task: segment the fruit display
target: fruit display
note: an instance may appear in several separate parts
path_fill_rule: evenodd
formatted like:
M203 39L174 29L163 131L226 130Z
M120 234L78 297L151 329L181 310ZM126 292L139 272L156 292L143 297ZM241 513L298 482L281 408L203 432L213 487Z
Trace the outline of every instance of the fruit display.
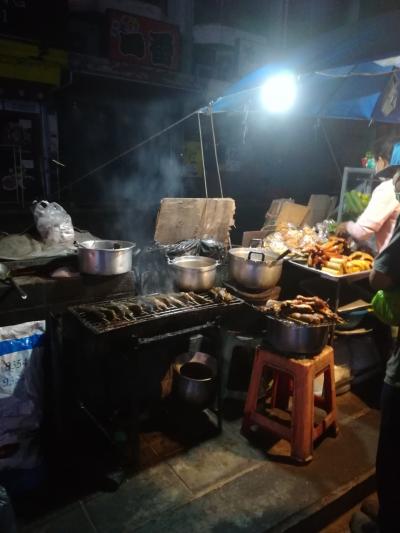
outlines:
M321 245L316 245L305 250L308 253L307 266L320 270L329 274L337 276L356 273L372 269L373 257L366 252L358 251L351 253L347 246L346 240L342 238L331 236L327 242Z
M351 218L356 218L364 211L368 204L370 200L370 195L361 192L356 190L352 190L345 193L344 202L344 212Z

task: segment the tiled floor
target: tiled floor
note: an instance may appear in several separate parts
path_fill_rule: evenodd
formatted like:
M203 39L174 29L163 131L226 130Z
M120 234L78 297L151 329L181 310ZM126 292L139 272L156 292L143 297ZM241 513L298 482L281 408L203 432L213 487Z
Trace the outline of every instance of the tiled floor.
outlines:
M240 419L224 423L223 434L190 448L180 445L170 437L165 437L155 431L142 435L141 450L147 450L149 467L145 468L128 480L114 493L93 493L50 515L43 516L34 523L22 525L23 533L84 533L88 532L111 533L126 533L137 531L149 533L170 532L247 532L284 531L342 494L354 484L372 475L376 448L379 413L350 392L338 398L340 433L336 439L327 438L316 448L313 461L308 466L297 466L278 458L288 451L288 445L281 440L270 447L261 449L249 443L240 433Z

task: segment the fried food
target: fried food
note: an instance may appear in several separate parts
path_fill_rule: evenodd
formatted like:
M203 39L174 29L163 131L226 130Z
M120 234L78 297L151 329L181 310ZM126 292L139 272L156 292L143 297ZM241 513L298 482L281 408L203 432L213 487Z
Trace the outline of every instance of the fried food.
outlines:
M262 310L267 314L280 318L292 320L314 325L326 323L342 323L343 321L340 316L333 312L326 301L316 296L310 297L299 295L293 300L275 301L271 299Z

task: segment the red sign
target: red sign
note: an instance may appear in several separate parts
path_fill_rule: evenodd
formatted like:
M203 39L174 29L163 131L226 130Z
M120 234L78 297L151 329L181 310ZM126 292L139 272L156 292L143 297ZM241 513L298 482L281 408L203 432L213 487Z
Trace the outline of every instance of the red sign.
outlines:
M117 11L109 10L110 29L109 54L112 60L176 70L179 64L180 45L179 32L177 26L140 16L133 15Z

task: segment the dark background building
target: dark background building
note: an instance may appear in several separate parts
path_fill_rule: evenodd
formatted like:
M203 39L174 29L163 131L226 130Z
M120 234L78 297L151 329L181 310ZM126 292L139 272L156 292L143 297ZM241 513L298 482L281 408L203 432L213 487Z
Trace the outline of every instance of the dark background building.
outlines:
M204 194L197 120L195 115L139 150L130 153L82 179L86 174L218 96L229 83L271 60L276 60L319 34L395 8L396 1L370 0L253 0L155 0L151 1L119 0L52 1L48 0L3 0L0 18L0 231L19 232L32 223L29 206L33 199L48 198L58 201L70 212L77 227L84 227L101 236L120 237L143 240L152 237L153 225L160 199L165 196L200 196ZM260 227L271 198L287 195L306 202L310 193L338 193L340 176L327 148L325 137L316 123L310 120L280 124L252 117L244 124L243 118L217 117L216 126L224 194L237 200L237 232ZM331 120L325 126L340 166L355 166L377 132L363 124L342 124ZM205 148L210 195L219 194L208 121L203 118Z

